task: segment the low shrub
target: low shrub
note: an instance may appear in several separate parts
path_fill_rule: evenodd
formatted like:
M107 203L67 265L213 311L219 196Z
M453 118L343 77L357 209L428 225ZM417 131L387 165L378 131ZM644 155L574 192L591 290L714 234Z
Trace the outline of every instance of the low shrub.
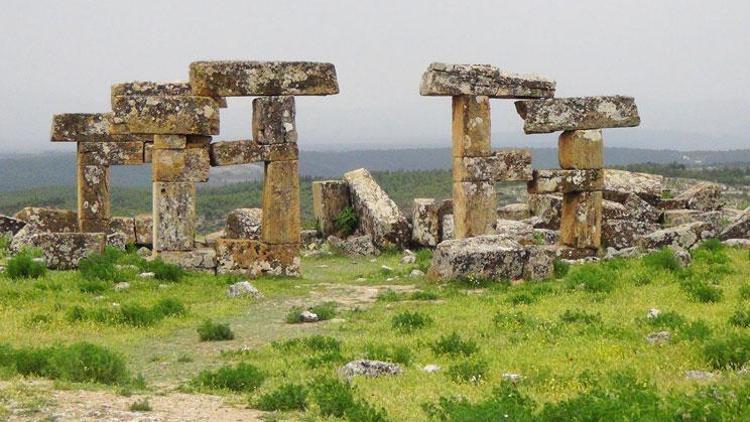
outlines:
M579 310L567 310L560 315L560 320L565 323L569 323L595 324L603 322L601 316L599 313L594 314Z
M692 340L703 341L709 338L712 333L711 329L705 321L701 320L697 320L689 323L680 329L679 335L683 338L687 340Z
M527 304L532 304L537 301L537 297L532 294L528 292L517 292L519 293L514 293L507 297L507 302L512 305Z
M630 282L637 286L644 286L652 283L653 275L650 271L646 270L638 271L631 274L630 278Z
M144 261L142 270L146 272L153 272L156 280L168 282L178 282L185 276L185 270L175 264L166 263L158 257L152 261Z
M507 328L520 329L529 326L533 324L532 318L528 316L521 312L512 312L508 313L502 312L497 312L493 318L495 325L501 328Z
M738 294L740 299L742 300L746 300L750 299L750 284L745 283L740 286L738 290Z
M148 412L153 410L148 399L144 398L143 399L137 400L134 402L129 406L129 410L132 412Z
M437 403L427 403L422 405L423 410L432 420L451 421L498 421L502 420L517 421L534 421L533 412L536 405L533 400L518 391L514 385L509 383L503 383L494 389L491 395L486 399L477 403L471 403L466 397L441 397Z
M378 294L376 300L382 302L395 302L403 300L403 295L399 294L399 293L392 289L388 289Z
M488 369L488 364L483 360L475 360L471 361L467 360L450 366L446 374L455 382L462 382L479 383L485 379Z
M125 281L127 279L121 271L117 269L116 264L118 260L123 254L119 249L107 246L102 254L96 253L92 253L80 261L78 269L84 280L92 281L97 280L115 282Z
M666 311L660 313L656 316L651 318L646 318L645 321L649 326L657 328L666 328L676 330L680 328L686 324L686 320L683 316L676 312L672 311Z
M152 325L168 317L175 316L182 316L187 312L186 308L179 300L171 298L166 298L159 300L154 306L149 307L136 303L127 303L115 308L107 307L85 308L79 305L75 305L68 309L66 317L70 322L83 321L91 321L105 324L116 325L127 325L139 327L143 327Z
M235 337L228 324L216 323L210 320L206 320L196 329L199 335L200 341L220 341L233 340Z
M41 255L39 251L32 249L23 249L7 261L5 271L5 275L12 279L26 279L43 277L46 273L46 264L33 260Z
M418 312L410 312L406 311L396 315L392 319L392 328L404 333L409 333L432 324L432 319L428 316Z
M339 365L349 360L343 355L337 350L335 351L330 351L320 352L311 357L305 358L303 362L306 368L311 369L315 369L323 366L330 365Z
M435 292L431 291L426 291L422 290L413 292L409 295L409 299L417 301L431 301L439 299L439 294Z
M420 271L427 273L431 265L432 258L433 254L432 250L428 248L422 248L415 251L416 259L415 264Z
M720 287L708 283L697 279L693 277L691 277L681 282L681 287L692 300L704 303L713 303L721 301L723 296L723 293Z
M566 277L566 283L569 289L580 289L592 293L608 293L614 290L617 277L617 271L609 268L602 264L585 264L571 270Z
M313 382L311 396L320 409L321 415L325 417L343 417L348 409L352 408L355 402L353 392L349 386L336 378L325 377L323 378L318 378Z
M729 324L737 327L741 327L745 328L750 327L750 312L746 309L737 309L732 315L729 319Z
M442 336L429 346L436 355L443 355L445 354L453 356L463 355L467 357L473 354L479 350L479 348L474 340L469 339L467 340L462 339L458 333L454 332L452 334Z
M744 334L731 334L724 337L714 339L710 341L704 346L703 351L704 356L707 361L713 368L721 370L728 368L735 369L740 369L750 361L750 335Z
M273 342L272 346L278 350L285 351L289 351L297 349L302 349L314 352L339 352L341 348L341 342L335 338L321 335L315 335L307 337L290 339L283 342Z
M307 407L307 397L308 393L304 386L290 383L281 386L277 389L271 392L261 395L258 400L256 407L261 410L266 411L288 411L295 410L304 411Z
M214 371L208 370L201 371L193 381L194 386L217 390L228 390L236 392L251 392L257 389L265 381L266 375L258 368L250 364L242 362L235 366L223 366Z
M78 282L78 288L80 292L85 293L96 294L100 294L106 291L110 286L109 282L99 279L86 279L84 278Z
M365 345L364 355L366 359L393 362L409 365L413 361L411 350L406 346L397 346L393 345L389 346L383 345L378 345L371 343Z
M645 267L653 269L671 271L676 271L681 270L682 266L673 249L665 247L643 257L642 261Z
M350 206L345 206L334 219L334 225L339 234L343 237L351 235L356 229L358 225L359 221L358 216L355 210Z
M554 277L558 279L565 277L568 273L570 269L570 264L559 259L555 259L553 262Z

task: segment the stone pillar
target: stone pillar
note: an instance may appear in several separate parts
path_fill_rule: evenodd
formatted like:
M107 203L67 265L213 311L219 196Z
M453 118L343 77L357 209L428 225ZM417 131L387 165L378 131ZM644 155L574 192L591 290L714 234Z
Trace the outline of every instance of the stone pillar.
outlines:
M79 148L77 159L77 214L79 230L83 232L107 232L111 215L110 204L109 175L109 166L103 165L89 165Z
M598 249L601 245L601 231L603 195L600 191L584 191L563 193L562 209L560 227L560 240L563 245L577 248ZM559 138L558 147L559 160L561 168L568 170L601 170L603 166L603 143L601 130L574 130L562 132Z
M455 238L463 238L487 234L491 233L496 220L496 199L494 185L494 181L484 180L467 180L460 167L453 165L453 198L454 234ZM452 125L452 153L454 163L468 157L488 157L492 155L490 135L491 127L489 98L485 96L466 96L452 97L453 116Z
M299 244L301 227L298 164L297 159L289 161L274 161L266 164L262 201L263 214L261 230L261 240L270 245Z

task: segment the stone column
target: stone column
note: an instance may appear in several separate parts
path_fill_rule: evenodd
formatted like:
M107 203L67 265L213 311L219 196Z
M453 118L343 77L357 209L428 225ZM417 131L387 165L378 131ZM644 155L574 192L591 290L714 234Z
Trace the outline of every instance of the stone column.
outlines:
M563 245L577 248L598 249L601 245L602 202L603 200L602 191L569 192L563 193L563 198L560 229L560 240ZM561 168L568 170L601 170L603 166L603 143L601 130L571 130L562 132L558 142L558 154Z
M80 146L77 156L77 215L80 232L102 232L106 234L111 216L110 203L109 176L109 166L103 165L88 165Z
M466 157L487 157L492 155L490 133L491 127L489 98L485 96L474 96L464 95L452 97L453 116L452 125L452 154L454 162L453 171L453 198L454 234L455 238L464 238L487 234L491 232L496 220L496 199L494 181L484 180L467 180L463 175L460 164Z

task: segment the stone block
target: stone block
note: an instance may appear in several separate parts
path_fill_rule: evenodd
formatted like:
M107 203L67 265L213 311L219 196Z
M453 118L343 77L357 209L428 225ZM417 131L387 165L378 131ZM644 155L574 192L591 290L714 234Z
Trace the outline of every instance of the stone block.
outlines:
M364 234L369 234L378 248L388 245L405 245L411 237L411 229L406 218L396 204L378 184L367 170L363 168L345 173L344 178L348 185L352 204L359 218L359 230Z
M552 98L540 100L529 100L517 101L515 105L518 113L524 120L524 130L526 134L543 133L549 133L557 131L584 130L623 127L632 127L640 125L640 119L634 98L621 96L603 96L595 97Z
M205 135L186 135L186 148L208 148L212 141L212 137Z
M445 240L450 240L455 238L455 228L454 217L452 213L442 215L441 219L441 223L440 238L441 242Z
M512 204L509 204L498 208L498 218L510 220L523 220L531 217L530 209L528 204L524 203L516 203Z
M295 104L294 97L288 96L256 97L252 102L252 130L253 140L261 144L271 144L296 143L298 137L296 129L295 112Z
M486 96L457 96L452 98L452 154L454 158L463 157L485 157L491 155L491 118L489 100Z
M207 148L188 148L183 150L169 149L156 149L153 151L152 164L152 175L153 181L164 182L207 182L209 177L210 163L209 153Z
M195 206L196 194L194 182L153 182L153 213L154 219L153 224L154 230L153 247L157 252L166 250L173 251L190 250L194 248L195 226Z
M670 246L688 249L703 239L712 237L716 234L710 229L709 224L702 222L693 222L669 228L658 230L641 237L638 241L638 245L642 248L647 250Z
M602 192L576 192L563 194L562 211L560 229L560 241L564 245L576 248L581 248L598 249L601 245L602 201Z
M113 84L111 87L111 100L114 104L114 99L119 96L188 96L192 95L191 87L188 82L181 81L171 82L136 81ZM226 99L219 97L215 98L221 108L227 108Z
M136 234L136 244L145 246L149 246L153 244L153 214L141 214L134 217L135 226Z
M560 134L558 141L558 156L561 169L602 169L604 164L603 149L603 140L601 130L575 130L573 131L565 131Z
M77 213L75 211L52 208L30 207L26 207L15 213L13 218L27 223L25 228L35 232L50 232L54 233L65 232L74 232L78 231Z
M215 135L219 133L219 111L218 104L213 98L207 97L185 96L165 96L161 97L149 96L124 96L113 99L113 116L110 128L111 133L178 134Z
M109 177L109 168L105 166L77 165L77 210L79 221L92 220L103 222L106 232L106 223L111 215L110 200ZM83 232L97 232L104 231L97 225L92 225L88 224L84 228L82 223L80 229Z
M574 170L552 169L546 170L534 170L532 174L532 180L528 182L527 190L529 194L562 193L580 192L601 191L604 186L604 172L600 169Z
M261 208L241 208L230 211L227 216L226 225L224 232L224 237L231 239L260 239L263 214Z
M325 236L337 234L339 230L336 226L335 221L341 212L347 207L351 205L349 190L347 183L342 180L327 180L325 181L312 181L312 188L313 215L317 223L318 231Z
M682 202L686 204L686 208L703 211L712 211L721 209L724 205L722 197L723 186L718 184L709 182L700 182L690 187L686 190L675 197L674 200Z
M629 219L606 219L602 221L601 232L601 239L603 247L607 248L611 247L619 250L636 246L639 238L645 235L654 232L660 228L657 224L641 221Z
M478 64L457 64L431 63L422 77L420 89L420 95L427 96L481 96L510 99L521 98L548 98L554 96L555 84L553 80L537 75L528 75L514 74L501 70L494 66Z
M109 128L112 116L112 113L68 113L53 115L53 120L51 132L51 142L132 142L134 141L145 142L149 140L150 136L128 134L120 135L115 135L111 134Z
M185 149L187 146L187 136L183 135L163 135L153 135L153 149Z
M432 264L428 274L431 278L448 279L462 278L471 276L501 280L516 280L522 278L527 255L526 249L519 243L503 236L495 235L486 235L467 238L442 241L436 248L433 254Z
M733 239L738 239L742 238L746 239L750 239L750 207L743 211L743 213L739 215L726 227L722 230L718 237L722 240Z
M95 143L91 142L78 144L78 151L79 161L81 165L94 166L128 165L139 165L144 163L144 142L132 141L134 142L99 142Z
M12 238L15 234L19 232L26 224L25 222L16 218L11 217L3 215L0 215L0 237L7 236Z
M659 202L662 192L664 177L659 175L633 172L623 170L607 169L604 172L604 187L603 191L605 199L623 203L627 200L630 194L635 194L649 203L653 205Z
M38 233L31 236L29 240L29 246L38 248L42 250L45 261L48 268L59 270L68 270L77 268L80 260L93 253L103 253L106 242L106 233Z
M606 200L602 200L602 217L603 221L610 220L628 219L630 215L628 208L624 205L620 203L612 201Z
M132 217L115 216L110 218L108 225L107 232L108 235L120 233L125 235L125 244L136 244L137 242L135 219Z
M298 161L278 161L266 163L262 199L263 214L261 236L264 242L272 245L279 244L292 244L299 243L301 227L299 181Z
M555 194L530 194L527 201L529 206L529 210L532 216L537 217L540 221L535 227L551 229L559 229L562 204L562 196Z
M258 96L276 96L291 95L295 96L314 95L327 95L338 94L339 90L334 64L328 63L304 62L287 62L275 61L271 62L249 61L198 61L190 64L190 82L194 95L201 95L219 97Z
M646 201L636 194L629 194L623 204L627 210L630 219L652 223L655 223L661 220L663 212Z
M556 258L555 248L545 246L529 246L527 249L527 255L524 262L523 277L526 280L544 280L554 278L554 262Z
M496 218L496 195L494 182L453 182L453 211L455 235L456 239L483 235L492 233Z
M532 176L531 159L531 152L528 150L503 150L495 151L492 155L485 157L453 157L453 178L454 182L484 181L526 181L531 180Z
M200 248L188 251L159 251L157 256L165 262L179 266L184 269L194 271L206 271L214 274L217 264L217 256L215 248Z
M422 246L435 247L440 241L440 225L439 204L435 199L429 198L416 198L413 200L412 213L412 242Z
M217 239L216 245L217 259L217 274L236 273L252 276L259 276L265 274L295 276L299 275L299 244L283 245L267 245L260 241L247 239Z
M240 140L238 141L221 141L210 144L209 150L211 166L217 166L238 165L269 161L289 161L298 159L298 149L297 144L282 144L262 145L250 140Z

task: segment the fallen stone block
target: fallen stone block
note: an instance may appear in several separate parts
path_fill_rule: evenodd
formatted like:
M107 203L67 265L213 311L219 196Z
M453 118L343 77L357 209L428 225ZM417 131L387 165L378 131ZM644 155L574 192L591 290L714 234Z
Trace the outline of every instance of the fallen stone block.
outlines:
M132 165L139 165L144 163L144 142L133 141L135 142L88 142L79 144L78 153L79 161L80 165L93 166Z
M495 186L494 182L453 182L453 207L454 235L456 239L489 234L493 233L497 214L496 210L497 204Z
M606 219L602 221L601 232L601 241L603 246L607 248L624 249L636 246L639 238L645 235L653 232L659 229L658 225L649 222L627 219Z
M532 179L531 154L530 150L502 150L500 151L495 151L494 154L486 157L454 157L453 162L453 182L490 181L527 181Z
M162 251L157 254L164 262L176 265L187 270L207 272L214 273L217 265L217 257L215 248L198 248L190 251Z
M494 66L478 64L457 64L431 63L423 75L420 90L420 95L425 96L486 96L492 98L503 98L507 99L522 98L549 98L554 96L555 84L553 80L537 75L527 75L515 74L503 71Z
M294 97L288 96L275 96L271 97L263 97L255 98L252 103L252 129L253 139L260 144L296 143L298 137L296 129L295 114L295 104Z
M644 249L656 249L667 246L682 247L680 248L688 249L701 240L712 237L714 234L707 223L698 222L684 224L679 226L663 229L653 232L641 237L638 242L638 246Z
M209 148L210 160L212 166L222 166L247 164L266 161L286 161L298 159L298 149L297 144L278 144L262 145L254 141L248 140L239 140L237 141L223 141L211 143Z
M628 211L629 218L632 219L651 223L655 223L661 220L663 212L643 199L639 196L635 194L629 194L623 204Z
M441 242L434 251L431 267L428 274L431 277L443 279L452 279L468 277L477 277L501 280L514 280L522 278L527 252L525 248L519 243L501 235L486 235L468 238L449 240Z
M664 211L662 220L665 227L672 227L694 222L696 221L696 216L702 212L697 210L679 209L670 209Z
M298 161L274 161L266 164L262 198L262 210L263 215L261 237L264 242L270 244L295 244L300 242L301 221L300 210L299 176Z
M413 200L412 213L412 241L422 246L435 247L440 241L440 225L439 202L432 198L416 198Z
M219 131L219 109L218 104L213 98L207 97L183 96L124 96L115 98L112 106L114 115L110 127L111 133L174 134L218 135Z
M261 208L240 208L229 212L226 219L226 226L224 232L224 237L231 239L260 239L262 220L263 217Z
M719 235L719 238L723 240L730 239L735 239L739 238L750 239L750 207L744 210L743 214L735 218L727 227L723 229Z
M445 240L450 240L455 238L455 226L453 214L445 214L441 219L441 237L440 235L441 242Z
M510 220L523 220L529 218L531 215L530 210L528 204L524 203L515 203L513 204L509 204L498 208L498 218Z
M527 256L524 263L523 274L523 278L526 280L543 280L553 278L554 274L554 262L556 258L555 250L556 249L544 246L529 246L527 249Z
M141 214L134 217L136 236L136 244L144 246L151 246L153 243L153 218L152 214Z
M153 249L157 251L184 251L193 249L195 233L195 206L196 194L194 182L153 182L153 196L154 218L153 224L154 230Z
M586 248L593 249L598 249L601 244L602 200L602 192L576 192L563 194L563 198L560 229L560 240L563 245L582 249Z
M341 239L335 236L328 236L327 241L331 247L338 250L342 253L348 256L376 256L380 254L380 252L375 246L371 236L367 235L362 235L358 236L354 235L353 236L349 236L345 239Z
M607 169L604 172L604 187L603 191L605 199L623 203L627 200L630 194L636 194L650 204L654 205L658 203L661 197L664 177L659 175L633 172L623 170Z
M130 134L120 134L122 135L111 134L109 128L112 117L112 113L68 113L53 115L53 120L51 132L51 142L145 142L150 141L150 136Z
M339 372L345 379L350 379L356 376L376 377L385 376L392 376L399 375L402 371L401 366L395 363L372 360L355 360L348 363L341 368Z
M26 222L19 219L3 215L0 215L0 237L6 236L11 238L17 233L25 226L26 226Z
M336 220L343 210L347 207L351 205L349 190L347 183L342 180L327 180L325 181L312 181L312 190L313 215L317 223L318 231L325 236L336 234L339 230L336 224Z
M108 223L107 234L121 233L125 235L125 244L137 244L135 219L132 217L126 217L114 216L116 217L111 217Z
M106 242L106 235L103 233L38 233L30 236L28 245L42 250L45 261L48 268L60 270L68 270L77 268L80 260L93 253L103 253Z
M515 241L523 245L533 245L537 244L536 232L533 226L527 223L513 220L497 219L495 226L496 234Z
M230 273L238 273L255 277L263 274L293 276L299 276L299 244L285 245L268 245L256 240L244 239L218 239L216 244L217 258L217 273L221 274Z
M534 170L532 174L532 179L528 182L527 189L529 194L563 193L582 192L601 191L604 186L604 172L600 169L573 170L553 169L546 170Z
M560 134L558 141L558 155L560 167L564 169L602 169L604 164L603 153L603 142L601 130L575 130L573 131L565 131Z
M209 153L207 148L188 148L184 149L154 149L152 159L152 180L160 182L207 182L209 177L210 163Z
M194 95L201 95L219 97L258 96L274 96L291 95L295 96L314 95L329 95L338 94L339 90L334 64L328 63L304 62L295 62L223 61L198 61L190 64L190 82Z
M539 100L529 100L517 101L515 105L518 113L524 120L524 130L526 134L547 133L559 131L582 130L638 126L641 122L633 97L615 96L607 96L605 97L586 97L554 98Z
M405 245L411 237L411 229L406 218L395 203L377 183L367 170L363 168L348 172L343 176L348 185L352 204L359 218L359 231L372 237L376 246L381 247L388 245Z
M75 211L52 208L30 207L26 207L14 214L13 218L25 222L28 229L32 231L41 232L74 232L78 231L77 215Z
M559 229L562 205L562 196L555 194L530 194L527 201L529 206L529 210L532 216L538 217L540 221L533 225L538 228L555 229Z
M485 157L491 155L491 119L489 99L483 96L454 96L452 100L452 154L454 158L473 157Z
M674 200L681 203L684 203L686 208L703 211L712 211L721 209L724 205L722 194L723 189L721 185L715 183L705 182L701 182L692 186L675 197Z
M602 217L603 221L610 220L614 220L625 219L629 218L629 213L627 208L622 204L617 202L606 200L602 200Z

